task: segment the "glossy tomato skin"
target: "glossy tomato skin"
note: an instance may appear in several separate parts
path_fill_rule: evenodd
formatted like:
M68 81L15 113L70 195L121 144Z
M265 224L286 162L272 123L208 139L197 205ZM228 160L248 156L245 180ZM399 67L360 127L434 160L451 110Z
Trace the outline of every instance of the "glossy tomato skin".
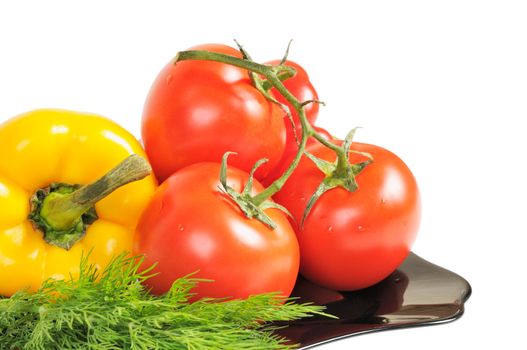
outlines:
M416 237L420 220L420 198L417 183L409 168L395 154L378 146L353 142L351 148L357 151L368 152L374 157L374 162L367 166L356 178L359 188L356 192L349 192L341 188L332 189L321 196L306 219L302 228L296 225L296 230L301 252L301 274L312 281L328 288L349 291L368 287L382 280L395 270L407 256ZM300 223L307 203L324 176L309 159L303 158L298 167L280 192L274 196L275 200L289 209L296 222ZM334 153L323 146L315 144L307 149L316 156L332 162L335 158ZM365 159L362 156L350 153L351 162L356 163Z
M295 76L284 81L283 84L299 101L318 100L318 95L310 80L308 75L304 68L296 62L287 60L284 64L293 68L297 71ZM277 179L285 170L289 164L290 160L294 157L298 149L293 126L285 114L284 120L286 131L286 141L283 156L277 167L264 179L263 183L268 184ZM278 101L288 106L291 112L295 127L297 137L299 141L302 135L302 127L297 113L288 101L274 88L270 90ZM310 124L314 125L317 119L319 108L319 103L311 103L304 107L305 113ZM278 60L268 62L268 64L277 65L281 62Z
M299 265L299 247L294 231L283 212L273 209L265 211L278 226L273 231L257 220L246 218L237 206L220 189L219 177L220 165L215 163L200 163L182 169L172 175L161 185L143 214L137 229L134 252L146 255L145 267L158 262L155 271L160 274L148 280L148 285L156 295L167 292L174 280L197 271L196 277L210 279L215 281L200 283L193 292L197 293L197 297L236 298L245 298L253 294L278 291L287 296L291 293L298 273ZM228 173L228 184L239 192L247 181L249 174L229 166ZM262 190L261 185L255 181L254 186L255 193Z
M174 65L172 61L164 67L153 84L144 107L142 122L142 139L148 156L158 180L163 181L174 172L190 164L207 161L220 161L223 154L228 151L238 152L238 156L232 160L232 165L249 171L257 160L268 157L269 162L257 170L256 178L263 178L277 165L284 151L286 134L283 118L284 113L277 105L270 102L252 85L247 71L236 67L221 63L208 61L182 61ZM224 45L209 44L191 48L218 52L240 57L239 51Z

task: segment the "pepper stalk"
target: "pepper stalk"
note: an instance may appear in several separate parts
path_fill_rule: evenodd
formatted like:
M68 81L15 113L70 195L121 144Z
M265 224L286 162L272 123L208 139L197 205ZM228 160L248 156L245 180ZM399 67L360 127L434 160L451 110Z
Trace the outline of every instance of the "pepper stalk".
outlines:
M37 190L31 200L32 207L28 218L36 228L43 233L44 240L50 244L69 250L73 245L85 235L87 227L98 218L94 208L95 203L104 198L117 189L131 182L142 179L151 173L151 167L143 157L134 154L129 156L118 165L93 183L83 186L58 183L52 184L46 188Z

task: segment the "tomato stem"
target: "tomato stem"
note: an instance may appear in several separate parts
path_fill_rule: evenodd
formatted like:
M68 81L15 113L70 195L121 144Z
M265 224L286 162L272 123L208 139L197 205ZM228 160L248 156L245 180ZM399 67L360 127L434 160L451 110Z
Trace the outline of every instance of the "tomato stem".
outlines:
M300 161L307 143L307 138L313 134L314 130L310 125L305 114L304 106L290 93L277 76L272 75L268 77L268 81L281 93L296 111L299 117L301 124L302 134L295 157L283 174L260 193L253 197L253 200L256 205L259 205L279 191L284 185L297 166Z
M180 51L173 60L176 64L180 61L191 60L203 60L214 61L228 64L249 70L249 71L266 76L269 75L270 70L270 66L259 64L253 61L242 59L237 57L219 53L200 50L190 50L186 51Z
M290 71L285 71L287 72L279 73L277 76L280 81L284 81L295 76L295 73L294 73ZM273 85L270 81L266 80L267 81L262 82L262 87L266 90L270 90L273 86Z
M309 137L313 137L318 141L335 152L343 171L347 166L347 151L343 148L327 140L310 125L305 113L305 109L306 101L299 101L284 85L281 81L293 76L297 72L292 68L284 65L272 66L260 64L253 61L246 55L246 59L214 52L196 50L180 51L174 59L176 65L178 61L191 60L206 60L224 63L239 67L260 75L266 79L261 85L266 89L273 87L293 106L300 120L302 129L302 135L298 146L298 150L293 160L283 174L260 193L252 197L252 203L258 207L281 189L295 169L302 158Z

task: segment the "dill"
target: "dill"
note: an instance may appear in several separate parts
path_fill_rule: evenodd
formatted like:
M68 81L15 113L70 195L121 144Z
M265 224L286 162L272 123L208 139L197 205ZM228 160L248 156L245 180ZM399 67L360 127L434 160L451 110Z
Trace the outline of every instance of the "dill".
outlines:
M196 284L208 282L190 276L176 280L170 291L162 296L153 296L141 283L152 276L151 269L140 271L143 258L120 255L113 260L104 271L100 272L83 258L81 262L79 278L74 280L47 280L37 292L21 291L9 298L0 299L0 343L3 349L45 350L62 349L118 350L127 349L249 349L288 349L297 347L274 333L270 322L291 320L317 315L324 315L323 307L310 304L298 304L275 293L256 295L243 300L226 300L204 299L191 303L192 291Z

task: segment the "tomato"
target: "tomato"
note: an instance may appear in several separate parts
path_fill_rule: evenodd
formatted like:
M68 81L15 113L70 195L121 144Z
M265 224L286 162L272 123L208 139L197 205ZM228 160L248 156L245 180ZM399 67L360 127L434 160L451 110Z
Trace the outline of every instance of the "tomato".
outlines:
M374 161L355 177L359 187L354 193L338 187L325 192L313 206L303 225L295 225L301 252L301 274L312 281L328 288L339 290L356 290L370 286L382 280L395 270L408 255L417 233L420 219L420 200L418 188L415 178L403 161L390 151L374 145L353 142L350 149L362 152L369 152L373 157ZM301 222L307 203L325 176L310 159L304 157L281 191L273 197L276 201L288 208L297 224ZM334 152L319 144L312 144L307 150L319 158L332 162L336 158ZM350 162L355 163L366 160L364 156L350 152Z
M302 127L297 113L288 101L274 88L271 91L273 95L280 102L288 106L291 112L295 126L295 130L286 114L284 117L284 121L286 129L286 142L283 156L277 167L262 181L267 185L278 178L286 169L298 150L297 141L302 137ZM318 100L318 96L314 87L311 83L307 72L298 64L292 61L286 61L285 65L294 68L297 72L295 76L284 81L284 85L300 102L312 100ZM319 103L309 103L304 108L307 119L313 125L317 119L319 108ZM280 61L277 60L266 63L268 64L277 65ZM298 138L295 138L294 129Z
M228 151L238 152L238 156L232 160L232 165L249 172L256 161L265 157L270 161L258 169L256 178L263 178L277 165L284 151L286 134L283 118L285 113L280 107L266 99L253 85L246 70L218 62L204 61L181 61L176 64L168 63L155 80L145 103L142 121L142 139L148 156L158 180L163 181L175 171L193 163L208 161L220 161L223 154ZM239 51L227 46L211 44L199 46L192 49L207 50L242 57Z
M219 179L220 165L216 163L198 163L177 171L160 186L142 216L138 225L135 246L135 252L146 256L145 267L157 262L156 270L159 274L148 280L148 285L155 294L162 294L168 290L175 279L199 271L194 277L211 279L215 282L201 282L194 291L198 297L219 297L245 298L253 294L277 291L288 297L292 290L299 270L299 247L294 231L285 214L277 209L264 210L277 226L274 230L254 219L247 219L237 205L220 189L221 185ZM227 173L227 183L239 193L248 180L248 173L229 166ZM255 180L252 195L261 191L263 187Z

